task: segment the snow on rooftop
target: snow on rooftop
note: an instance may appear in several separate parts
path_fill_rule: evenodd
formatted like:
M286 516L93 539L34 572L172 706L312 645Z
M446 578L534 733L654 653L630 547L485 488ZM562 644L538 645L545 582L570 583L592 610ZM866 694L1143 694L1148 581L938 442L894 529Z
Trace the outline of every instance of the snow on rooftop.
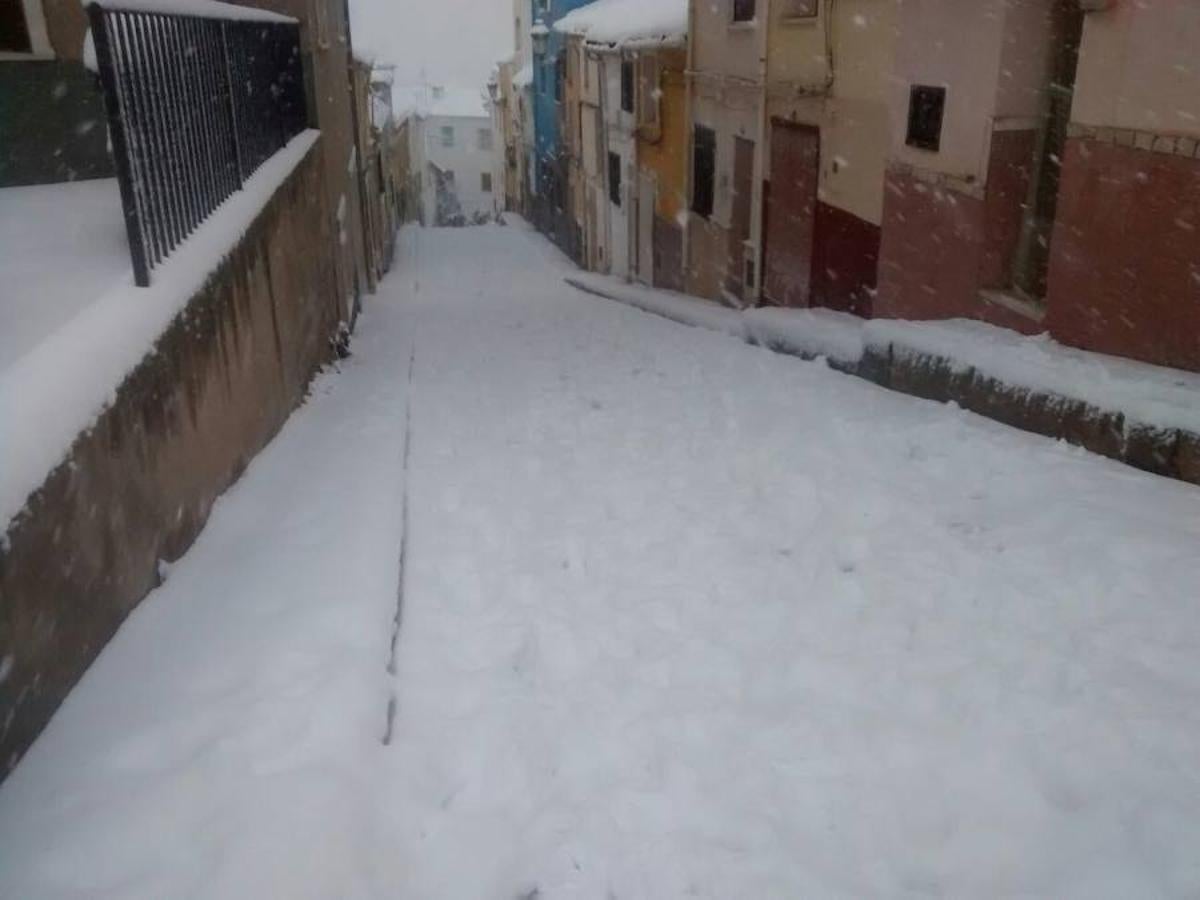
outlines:
M297 23L297 19L266 10L212 0L88 0L84 6L95 5L112 10L155 13L233 20L284 23Z
M406 87L398 86L393 89L393 105L397 118L401 120L413 115L425 117L491 118L485 92L478 88L455 88L424 85Z
M687 33L688 15L687 0L598 0L566 15L554 25L555 30L565 34L583 36L589 43L618 46L675 44L681 42Z

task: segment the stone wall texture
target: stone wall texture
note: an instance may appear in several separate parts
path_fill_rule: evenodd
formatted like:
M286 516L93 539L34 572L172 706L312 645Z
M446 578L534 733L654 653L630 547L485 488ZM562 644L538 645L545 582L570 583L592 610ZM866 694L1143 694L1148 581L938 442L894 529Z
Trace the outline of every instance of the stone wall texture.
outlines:
M0 779L11 770L124 619L159 582L160 563L179 559L202 530L214 502L239 476L303 400L311 378L329 359L339 317L337 278L329 245L322 235L322 160L318 142L264 209L252 227L120 387L115 400L76 441L67 460L50 474L0 542L0 656L6 671L0 682Z

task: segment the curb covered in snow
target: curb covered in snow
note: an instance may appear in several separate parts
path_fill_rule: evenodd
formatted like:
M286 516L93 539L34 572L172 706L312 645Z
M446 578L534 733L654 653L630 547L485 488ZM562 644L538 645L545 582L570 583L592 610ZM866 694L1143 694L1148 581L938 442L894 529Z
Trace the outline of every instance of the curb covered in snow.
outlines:
M577 289L623 303L681 323L724 333L773 351L808 359L824 358L832 368L914 396L951 403L1012 426L1062 440L1153 473L1200 485L1200 375L1066 347L1044 336L1027 337L980 322L960 320L921 322L864 319L831 310L763 308L740 311L700 298L621 282L608 276L580 272L564 279Z

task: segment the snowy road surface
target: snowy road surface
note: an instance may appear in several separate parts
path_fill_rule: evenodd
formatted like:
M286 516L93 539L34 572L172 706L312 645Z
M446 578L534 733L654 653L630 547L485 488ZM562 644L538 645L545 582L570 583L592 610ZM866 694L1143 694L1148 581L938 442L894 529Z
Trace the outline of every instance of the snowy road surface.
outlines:
M351 361L316 384L313 397L217 508L202 538L123 628L0 792L0 898L732 898L896 895L1094 897L1197 896L1200 878L1200 490L1136 472L1060 444L576 292L561 282L566 266L537 236L518 227L410 233L397 271L369 303ZM388 671L403 544L404 567L400 636Z

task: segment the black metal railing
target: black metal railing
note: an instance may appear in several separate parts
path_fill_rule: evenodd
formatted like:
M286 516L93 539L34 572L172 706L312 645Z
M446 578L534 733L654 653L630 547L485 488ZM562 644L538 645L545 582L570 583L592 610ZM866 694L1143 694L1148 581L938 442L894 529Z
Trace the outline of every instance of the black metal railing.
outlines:
M149 286L151 272L263 163L308 125L298 22L264 13L262 18L228 18L155 12L143 1L136 10L120 8L114 0L89 5L88 12L107 113L136 283Z

